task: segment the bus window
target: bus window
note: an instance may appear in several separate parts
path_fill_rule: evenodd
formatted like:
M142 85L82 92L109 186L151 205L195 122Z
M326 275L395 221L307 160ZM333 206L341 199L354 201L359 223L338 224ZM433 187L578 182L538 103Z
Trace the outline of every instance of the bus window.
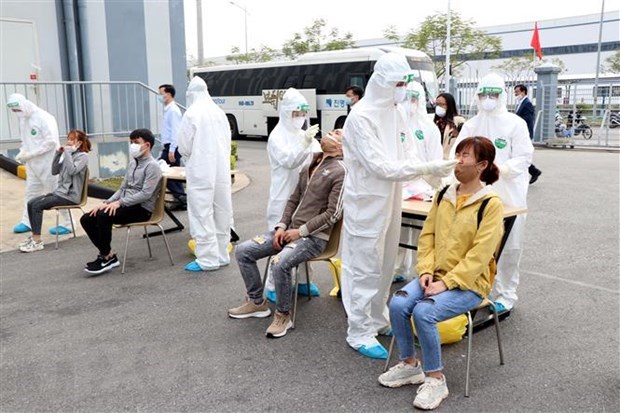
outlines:
M350 75L349 86L357 86L363 88L365 87L365 76L360 74Z
M305 75L303 78L302 85L302 89L313 89L316 87L315 76L316 75Z
M297 75L291 75L287 76L282 87L282 89L287 89L292 87L295 88L297 87L298 77Z

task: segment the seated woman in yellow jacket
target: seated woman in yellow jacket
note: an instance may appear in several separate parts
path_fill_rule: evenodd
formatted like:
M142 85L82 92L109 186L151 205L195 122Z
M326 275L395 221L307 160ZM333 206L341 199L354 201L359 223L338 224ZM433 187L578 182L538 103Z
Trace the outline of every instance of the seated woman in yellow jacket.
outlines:
M502 202L490 185L498 179L499 171L493 162L495 158L495 149L490 140L479 137L471 137L462 141L456 148L456 158L459 162L455 168L455 175L458 181L449 187L439 201L434 201L418 241L418 262L416 270L421 276L394 293L389 305L392 328L399 350L400 362L379 377L379 382L386 387L399 387L406 384L421 384L413 405L422 409L435 409L449 394L442 368L440 340L436 323L456 316L478 306L490 290L490 265L503 231L503 211ZM421 347L422 363L416 357L410 318L412 314ZM483 201L488 198L482 217L478 223L478 213Z

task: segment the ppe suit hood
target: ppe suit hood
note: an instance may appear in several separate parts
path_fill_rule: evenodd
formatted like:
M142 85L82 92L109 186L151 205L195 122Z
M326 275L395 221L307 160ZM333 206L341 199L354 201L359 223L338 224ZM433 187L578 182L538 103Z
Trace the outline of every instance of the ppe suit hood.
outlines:
M186 103L188 108L195 103L199 101L206 101L211 99L206 82L202 78L195 76L190 82L187 89L186 98L187 99Z
M21 94L15 93L9 96L7 103L7 107L10 109L19 109L24 113L26 117L30 117L37 108L37 106L33 103L27 99Z
M409 121L416 120L421 124L432 126L437 128L429 117L426 112L426 97L425 92L423 87L418 81L413 81L407 84L407 101L410 102L412 95L417 95L418 104L416 112L414 113L409 112Z
M405 75L412 70L403 55L394 52L390 52L380 57L377 61L374 67L374 71L369 81L365 95L367 103L369 101L378 106L390 106L394 104L393 100L394 92L397 83L405 80Z
M486 116L496 116L507 112L507 95L505 89L505 83L502 77L495 73L489 73L481 79L476 90L473 100L478 109L478 114ZM486 111L482 108L481 101L477 94L485 93L489 93L492 92L499 92L499 96L496 108L491 111Z
M296 132L300 130L293 125L292 111L308 111L308 103L304 96L297 90L293 88L289 88L283 96L279 109L279 121L287 131Z

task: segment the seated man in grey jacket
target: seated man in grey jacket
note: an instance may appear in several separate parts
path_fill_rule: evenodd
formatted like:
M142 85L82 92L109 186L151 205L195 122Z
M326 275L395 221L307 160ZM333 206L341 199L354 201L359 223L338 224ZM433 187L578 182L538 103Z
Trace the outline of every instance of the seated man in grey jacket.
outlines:
M342 158L342 130L335 130L324 136L321 141L322 153L315 153L311 163L300 171L298 184L288 200L283 215L274 230L237 245L235 254L247 291L247 298L241 306L228 310L230 318L268 317L272 312L263 296L263 286L260 273L256 263L258 259L272 255L271 268L276 288L276 310L274 319L266 332L267 337L275 338L284 336L292 325L290 310L292 294L291 270L298 265L321 254L326 247L333 225L341 219L344 183L346 171Z
M112 224L124 224L147 221L151 216L161 189L162 173L158 164L152 156L151 151L154 144L154 137L149 129L138 129L131 132L130 139L129 153L131 158L127 168L126 174L119 189L108 199L81 218L81 224L92 242L99 249L99 254L95 260L86 264L85 271L91 274L100 274L118 266L119 262L116 256L111 250Z

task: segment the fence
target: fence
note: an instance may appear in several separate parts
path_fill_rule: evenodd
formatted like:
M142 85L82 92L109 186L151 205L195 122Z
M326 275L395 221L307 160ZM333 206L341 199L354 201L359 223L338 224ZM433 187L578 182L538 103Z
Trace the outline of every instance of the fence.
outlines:
M122 175L128 162L127 145L127 137L133 129L148 128L158 137L162 113L162 106L157 99L158 91L139 82L68 82L32 82L28 83L0 82L0 97L4 104L12 93L20 93L56 118L61 141L70 129L80 129L86 132L94 144L89 163L92 177L104 177ZM0 143L3 153L11 157L15 156L19 148L20 134L18 119L7 110L1 110L0 115ZM153 150L158 150L158 144Z

